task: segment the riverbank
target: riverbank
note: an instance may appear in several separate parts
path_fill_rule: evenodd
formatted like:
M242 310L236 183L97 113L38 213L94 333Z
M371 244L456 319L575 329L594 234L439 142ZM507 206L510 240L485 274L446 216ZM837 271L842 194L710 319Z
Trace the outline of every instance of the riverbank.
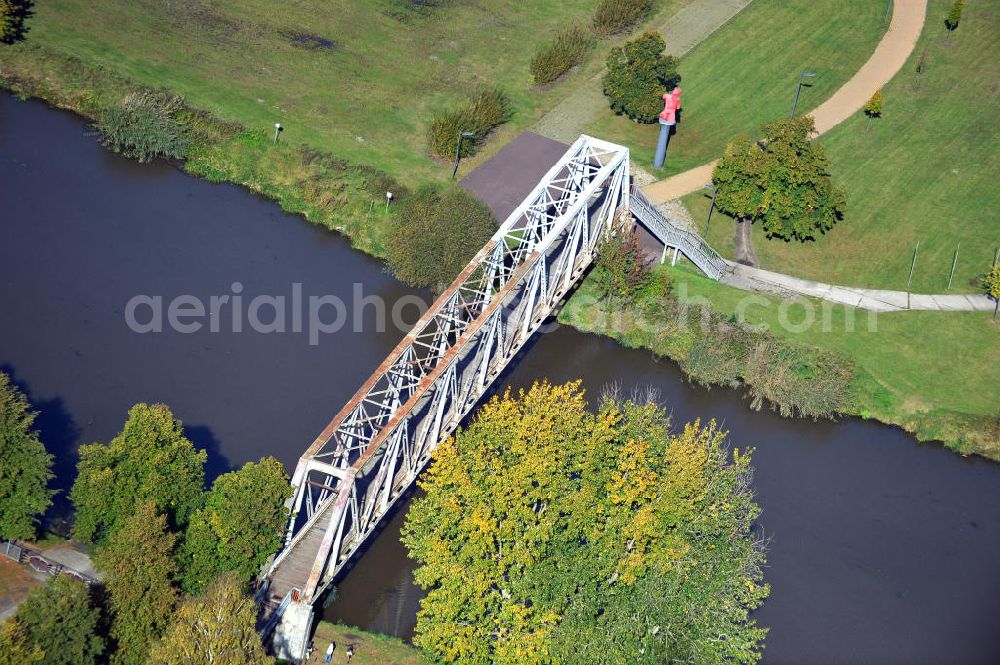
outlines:
M631 348L642 348L677 362L691 381L705 385L723 385L746 390L752 408L771 408L785 416L823 417L856 416L899 426L921 441L938 441L962 455L976 454L1000 462L1000 425L994 388L1000 380L1000 348L991 340L997 326L989 313L961 312L898 312L878 314L804 298L790 301L731 288L681 267L657 267L672 283L673 293L665 299L660 293L642 295L636 305L609 316L591 277L585 280L560 312L559 321L580 330L606 335ZM949 344L957 337L970 342L962 348L963 358L977 357L980 363L958 362ZM846 377L846 386L832 379Z
M314 650L311 657L303 662L310 663L321 663L328 647L331 643L335 645L332 661L333 664L347 663L347 647L353 647L353 655L349 662L354 665L422 665L424 661L419 650L398 639L378 633L369 632L353 627L325 622L319 622L316 626L313 638Z
M386 191L393 191L397 197L407 189L384 172L369 166L349 162L299 143L281 140L275 142L263 129L249 129L237 123L227 122L203 110L187 107L177 117L192 140L188 156L180 166L186 172L213 182L232 182L278 202L284 211L304 216L309 221L345 234L356 248L378 257L383 258L383 237L394 212L383 204ZM103 110L115 106L131 93L147 89L102 67L94 67L29 41L5 47L0 56L0 84L20 98L38 97L54 107L70 110L95 124Z

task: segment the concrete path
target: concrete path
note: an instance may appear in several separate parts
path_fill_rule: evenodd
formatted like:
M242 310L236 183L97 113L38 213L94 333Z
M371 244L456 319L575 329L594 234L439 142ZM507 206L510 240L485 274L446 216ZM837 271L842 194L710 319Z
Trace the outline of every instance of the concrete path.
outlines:
M970 311L993 312L996 304L985 295L933 295L911 294L901 291L866 289L833 285L811 281L729 262L734 272L723 277L722 282L741 289L773 294L783 298L791 298L799 295L813 297L848 306L879 312L915 310L936 311Z
M717 30L749 4L751 0L693 0L682 9L653 26L666 40L666 53L680 57ZM573 143L600 115L609 106L602 90L602 80L604 73L603 67L599 73L578 85L571 94L541 118L532 129L535 133L568 144Z
M895 0L891 22L888 30L867 62L839 89L821 105L809 113L815 119L817 132L821 134L831 129L861 109L876 91L882 88L903 66L916 44L926 17L926 0ZM699 190L707 183L711 182L711 175L716 162L711 162L644 187L645 194L654 202L669 201Z

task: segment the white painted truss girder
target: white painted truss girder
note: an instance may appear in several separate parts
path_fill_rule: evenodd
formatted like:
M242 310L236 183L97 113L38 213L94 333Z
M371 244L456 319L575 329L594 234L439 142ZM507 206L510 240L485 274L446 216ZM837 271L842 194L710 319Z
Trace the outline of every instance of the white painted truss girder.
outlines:
M496 233L302 456L291 481L295 490L285 544L264 578L270 581L283 577L277 574L286 565L308 561L309 578L294 580L302 602L314 602L428 462L439 441L451 434L590 264L598 240L620 212L629 208L629 165L627 148L582 135L502 225ZM324 529L320 544L305 535L318 528ZM274 587L274 594L282 595L287 590Z

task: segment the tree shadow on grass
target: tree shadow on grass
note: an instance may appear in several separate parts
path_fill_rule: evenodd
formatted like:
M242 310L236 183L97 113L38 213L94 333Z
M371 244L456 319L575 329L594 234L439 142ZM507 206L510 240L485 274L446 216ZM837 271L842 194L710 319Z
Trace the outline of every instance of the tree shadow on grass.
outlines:
M24 40L29 28L26 24L27 20L34 15L34 0L9 0L6 15L0 15L0 43L11 44Z

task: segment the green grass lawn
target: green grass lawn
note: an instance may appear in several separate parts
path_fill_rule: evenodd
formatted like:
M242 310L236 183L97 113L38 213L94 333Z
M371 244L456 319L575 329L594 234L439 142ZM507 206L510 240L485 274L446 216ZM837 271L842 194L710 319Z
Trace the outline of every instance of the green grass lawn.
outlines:
M328 645L332 642L336 643L332 663L335 665L347 663L346 650L349 645L354 645L355 652L350 665L423 665L424 661L419 650L395 638L375 633L371 633L338 624L320 622L316 627L313 640L315 647L314 653L308 663L321 663Z
M362 2L267 2L263 0L145 0L52 0L36 4L28 39L54 51L79 57L84 63L100 65L137 82L182 93L192 105L249 127L272 128L275 122L283 124L285 141L305 142L347 160L379 167L394 175L422 180L446 178L451 170L428 157L426 130L434 111L456 104L479 83L501 86L511 97L517 114L499 139L528 125L565 92L565 83L542 90L534 89L527 66L538 45L569 20L588 21L595 0L493 0L487 3L420 3L409 0L366 0Z
M735 289L704 277L684 261L676 267L663 266L673 277L675 295L683 300L705 298L715 312L751 325L763 325L767 332L794 345L820 348L854 361L854 406L851 413L903 426L921 439L938 439L963 452L974 452L1000 461L1000 431L991 434L983 419L1000 415L1000 343L1000 321L994 321L989 313L896 312L876 314L810 299L793 302ZM596 297L593 280L588 278L566 305L559 320L581 328L612 335L628 344L647 339L625 330L594 329L587 312ZM657 351L671 356L670 349L684 347L668 340Z
M665 177L718 158L726 144L739 133L754 133L762 123L789 116L799 74L805 69L817 72L811 86L803 88L798 109L803 112L825 100L868 59L883 34L884 0L757 0L681 60L682 117L671 140L665 167L656 174ZM658 133L657 125L639 125L609 111L589 129L590 134L630 146L634 158L645 168L650 168Z
M960 26L949 39L942 20L951 4L948 0L931 0L922 37L904 69L884 88L885 111L866 134L866 119L861 112L820 138L831 159L835 178L849 193L845 219L817 242L803 243L768 240L755 228L754 243L761 267L821 281L872 288L905 290L916 242L921 241L911 288L918 293L978 292L978 277L987 270L1000 243L1000 202L998 140L1000 113L1000 5L993 3L968 3ZM710 240L722 253L731 256L733 229L732 221L718 215L713 219ZM704 222L709 202L701 193L684 199L700 224ZM960 243L958 262L951 290L946 289L955 251ZM927 64L922 75L915 71L922 56Z

